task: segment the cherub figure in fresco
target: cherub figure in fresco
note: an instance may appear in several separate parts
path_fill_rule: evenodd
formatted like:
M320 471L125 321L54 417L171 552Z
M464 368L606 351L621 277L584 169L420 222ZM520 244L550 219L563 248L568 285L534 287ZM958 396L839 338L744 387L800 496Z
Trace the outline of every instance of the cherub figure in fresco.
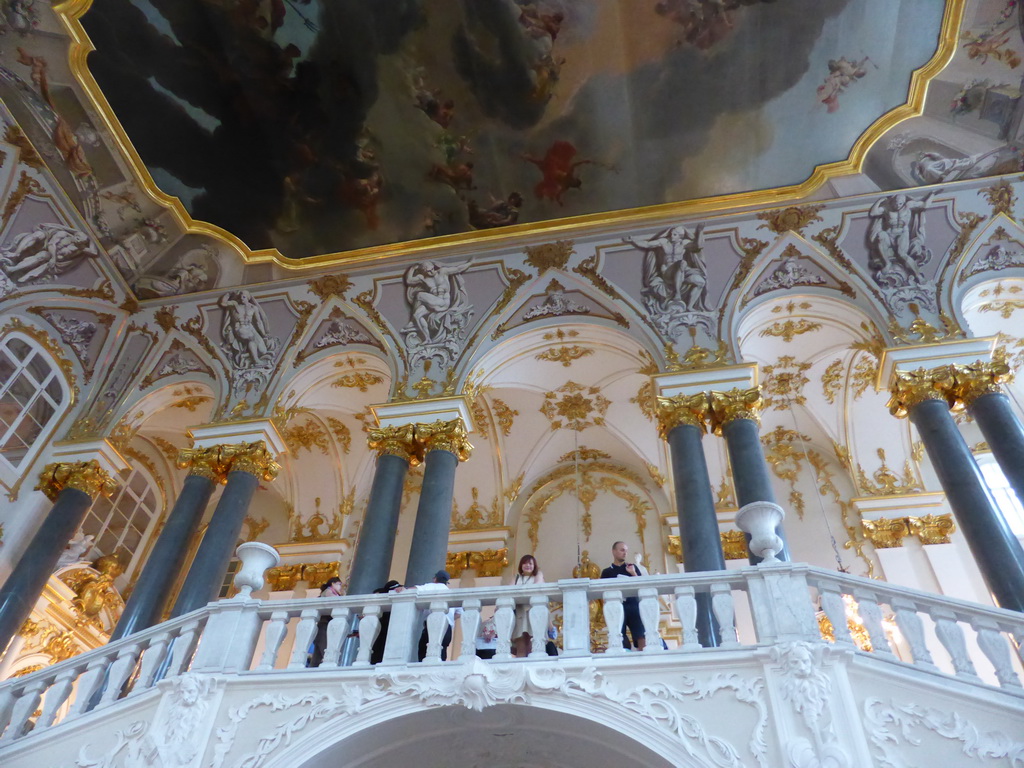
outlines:
M628 236L624 242L644 252L642 291L645 301L651 305L653 311L668 312L676 305L687 311L708 311L706 265L702 254L704 223L697 225L692 235L681 225L661 231L642 243Z
M829 113L836 112L839 108L839 97L853 82L866 76L867 72L865 65L870 59L865 56L861 61L851 61L843 57L828 62L829 73L822 85L818 86L817 93L819 100L826 105Z
M868 213L871 222L867 232L867 242L869 254L869 268L876 282L884 288L896 288L920 284L922 280L919 268L931 259L932 254L926 243L924 214L932 199L941 190L933 190L921 200L916 200L902 194L879 198L872 206Z
M743 6L753 5L762 2L770 2L774 0L658 0L654 7L655 13L674 22L682 27L685 42L701 50L707 50L728 36L734 28L734 14Z
M263 310L248 291L241 290L224 294L218 303L225 311L221 326L222 335L235 368L250 368L263 366L272 359L277 340L270 337L267 318Z
M417 335L421 344L447 341L451 336L461 332L473 308L469 301L462 273L470 266L470 261L454 265L443 265L428 260L407 268L404 277L407 300L410 306L412 318L409 324L402 332L406 335L412 333Z
M979 59L981 64L985 64L990 56L1002 62L1012 69L1020 66L1021 58L1016 51L1003 47L1009 43L1011 31L1007 29L998 33L992 30L977 34L968 30L963 32L961 38L964 42L963 46L967 53L969 59Z
M552 43L557 37L564 19L564 14L560 12L544 13L537 3L520 0L517 4L520 10L519 23L526 31L529 36L535 38L549 37Z
M7 0L6 7L3 11L7 25L21 36L25 36L38 26L39 22L38 12L34 6L35 0Z
M579 166L595 162L591 160L572 161L577 154L577 149L569 142L560 140L553 143L546 152L543 158L538 158L528 153L522 155L523 159L537 166L543 174L543 178L534 188L534 193L538 199L550 199L563 206L563 196L568 190L581 188L582 180L574 173Z
M473 162L456 162L446 166L434 164L428 173L428 179L447 184L454 190L470 190L477 189L473 183Z
M558 81L560 76L561 67L566 63L566 59L561 57L555 58L548 53L537 59L531 66L531 78L533 85L529 94L530 101L539 102L547 102L553 94L554 88Z
M467 203L467 211L470 224L477 229L491 228L511 225L517 223L523 200L521 195L517 192L511 192L505 201L491 196L491 205L485 209L480 209L476 201L470 199Z

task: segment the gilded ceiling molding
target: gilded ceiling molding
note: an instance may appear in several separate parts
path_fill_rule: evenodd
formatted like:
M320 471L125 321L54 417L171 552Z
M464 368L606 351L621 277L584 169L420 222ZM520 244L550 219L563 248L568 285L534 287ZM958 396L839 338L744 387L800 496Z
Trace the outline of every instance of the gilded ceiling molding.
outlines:
M351 493L343 499L336 511L332 512L330 521L321 510L321 498L317 496L314 500L315 509L313 514L304 521L301 516L296 514L293 505L288 505L290 536L290 542L308 542L337 541L342 540L342 532L346 516L351 513L354 497Z
M527 246L525 250L527 255L525 260L527 264L538 271L538 277L550 269L564 270L570 258L575 252L574 241L570 240L559 240L554 242L536 246Z
M1022 293L1024 290L1018 285L1013 285L1005 289L1000 281L993 290L985 289L979 294L982 298L990 295L996 298L977 307L979 312L998 312L1003 319L1009 319L1016 310L1024 308L1024 299L1003 299L999 298L1004 292L1013 295Z
M772 432L761 436L761 441L765 449L765 458L775 475L786 482L790 486L789 502L796 512L799 519L804 519L805 505L803 495L796 487L802 459L807 459L806 453L796 448L794 443L799 441L804 445L811 441L809 436L778 425Z
M476 551L448 552L446 559L446 569L453 578L459 578L465 570L473 570L478 577L499 577L508 563L507 556L508 552L507 548Z
M81 491L94 500L99 496L109 497L117 490L118 482L105 470L101 468L97 460L93 459L88 461L72 462L60 462L48 464L40 474L38 483L35 489L43 492L52 502L56 502L58 496L64 488L71 488Z
M760 331L759 336L764 337L779 337L785 342L791 342L796 336L815 331L823 327L821 323L802 318L794 320L790 318L783 321L778 321Z
M835 359L825 370L821 378L822 392L829 404L834 404L837 397L843 389L843 380L845 372L845 367L842 359Z
M806 403L806 398L803 392L804 386L811 382L804 374L812 367L811 363L798 362L794 356L784 355L779 358L775 364L762 366L762 370L765 376L761 389L764 394L764 406L779 410L785 409L792 403L802 405Z
M724 392L710 391L711 425L715 435L721 435L724 426L736 419L748 419L760 425L760 412L764 406L765 402L762 396L760 386L744 390L737 388Z
M992 185L978 190L978 194L984 197L991 208L993 217L1003 213L1012 219L1014 215L1013 211L1017 201L1013 186L1005 179L1000 179Z
M245 516L243 523L247 530L244 540L248 542L256 541L259 537L269 526L269 522L264 516L257 520L250 516Z
M563 367L570 367L573 362L582 358L593 354L595 350L578 345L565 345L563 346L550 348L536 355L535 359L539 361L548 361L561 363Z
M295 424L284 428L281 432L281 436L291 452L297 456L303 448L312 453L316 448L323 455L327 455L329 446L328 435L323 426L311 416L304 424Z
M821 496L831 498L833 502L840 510L841 521L849 539L843 545L844 549L852 549L865 565L867 578L873 578L875 568L874 563L864 550L866 539L860 524L860 518L852 504L847 500L850 494L841 494L834 481L834 476L825 457L814 450L810 449L806 451L808 461L814 469L817 488ZM833 444L838 456L841 449L845 454L846 449ZM849 459L845 462L839 459L841 464L848 469Z
M3 141L18 149L18 160L33 169L40 170L45 168L45 163L23 130L16 124L12 123L5 126Z
M27 196L31 195L38 198L50 198L38 180L23 170L20 175L14 191L8 199L3 211L0 228L5 228L12 216Z
M663 487L667 485L668 481L657 465L649 462L645 462L645 466L651 478L659 487Z
M179 305L167 305L157 309L154 314L154 320L164 333L168 333L172 330L177 328L177 320L176 311Z
M345 373L331 382L331 387L336 388L355 388L362 392L367 392L370 387L384 382L384 378L376 373L360 372ZM335 363L335 367L340 367L343 363Z
M346 274L340 273L330 274L309 280L307 284L310 291L315 295L323 302L332 297L337 297L344 300L346 292L351 288L353 284Z
M372 324L384 336L391 339L393 343L389 346L389 350L397 354L407 369L409 362L405 349L405 345L393 334L389 326L374 305L374 292L371 288L359 294L352 300L353 304L364 311Z

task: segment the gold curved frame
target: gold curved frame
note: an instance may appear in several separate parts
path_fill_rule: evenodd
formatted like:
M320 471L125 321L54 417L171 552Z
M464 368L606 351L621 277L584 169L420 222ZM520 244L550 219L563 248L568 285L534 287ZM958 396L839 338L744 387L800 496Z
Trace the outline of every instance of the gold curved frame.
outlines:
M364 263L399 255L429 254L448 248L453 254L474 251L482 244L499 247L523 236L551 237L571 231L578 236L625 224L643 224L681 216L757 206L778 205L806 197L827 181L838 176L860 172L865 157L876 141L897 124L922 114L929 83L949 63L956 51L966 0L947 0L936 53L931 60L912 74L907 102L882 115L857 138L847 159L817 166L808 178L800 184L655 205L612 212L604 212L516 225L495 231L462 233L418 240L387 244L299 259L285 257L276 248L252 250L238 237L218 226L193 219L179 199L159 189L87 67L87 55L95 49L79 20L91 6L93 0L68 0L52 8L72 40L69 55L70 68L130 166L138 182L152 199L166 207L187 234L207 235L234 249L246 263L273 263L288 270L301 270L317 266Z

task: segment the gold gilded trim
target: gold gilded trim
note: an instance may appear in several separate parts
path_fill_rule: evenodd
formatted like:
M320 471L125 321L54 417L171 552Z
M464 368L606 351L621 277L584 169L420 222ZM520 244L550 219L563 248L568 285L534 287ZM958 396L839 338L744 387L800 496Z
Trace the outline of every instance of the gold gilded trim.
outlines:
M711 422L713 430L716 435L721 435L724 426L737 419L748 419L760 425L760 413L764 405L760 387L755 387L745 390L735 388L726 392L710 391Z
M657 396L657 408L658 431L660 437L667 440L668 436L673 429L681 425L696 426L703 435L707 432L706 422L710 408L708 396L704 393L697 393L689 396L680 394L670 397Z
M39 475L39 482L35 489L43 492L52 502L56 501L63 488L71 488L81 491L93 499L101 495L109 498L116 490L119 483L94 460L75 462L61 462L48 464Z
M67 0L52 8L71 39L69 54L70 69L140 185L153 200L164 206L187 234L210 236L237 252L246 263L275 263L286 269L295 270L340 263L364 263L401 255L421 259L432 253L459 245L459 251L472 252L485 244L494 247L507 245L525 235L550 238L564 232L579 236L615 225L638 225L692 215L750 206L779 206L808 196L832 178L859 172L869 150L882 136L899 123L922 114L929 83L952 59L957 49L959 29L963 18L966 0L947 0L937 49L932 59L912 74L907 101L881 116L859 136L846 159L817 166L806 180L799 184L629 209L612 213L602 212L548 221L516 225L496 231L464 233L436 237L410 243L400 242L300 259L287 258L275 249L250 250L241 239L218 226L193 219L178 198L168 195L159 189L87 67L87 57L95 48L79 20L92 4L92 0Z
M908 517L907 521L910 534L916 536L923 545L944 544L951 543L950 535L957 530L951 514L947 513L939 515L925 515L918 517Z
M887 548L898 548L903 546L903 539L911 534L906 518L889 519L884 517L876 520L863 520L861 525L865 535L872 543L876 549Z
M379 455L394 455L415 465L420 462L421 458L418 453L413 433L413 425L407 424L399 426L388 426L370 429L368 437L368 445L371 450L376 450Z

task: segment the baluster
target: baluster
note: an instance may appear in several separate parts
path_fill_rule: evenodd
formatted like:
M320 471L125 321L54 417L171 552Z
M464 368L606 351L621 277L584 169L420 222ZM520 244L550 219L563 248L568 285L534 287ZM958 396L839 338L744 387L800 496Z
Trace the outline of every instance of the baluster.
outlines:
M480 611L481 603L479 599L468 599L463 601L463 610L460 620L460 626L462 633L462 643L460 651L460 660L469 664L476 656L476 639L479 632L480 622Z
M159 667L165 656L170 639L169 632L164 632L154 638L143 654L138 677L135 684L127 697L133 697L150 688L153 684L154 678Z
M442 642L448 626L447 610L448 606L447 601L437 600L430 602L428 615L426 621L428 636L426 654L423 660L426 663L441 663Z
M307 608L301 610L299 623L296 630L293 648L287 668L292 669L298 669L307 668L308 650L314 639L318 628L319 608Z
M264 650L257 668L260 671L267 671L273 669L279 650L287 631L288 613L285 609L272 612L264 634Z
M333 608L331 615L332 617L327 629L327 641L321 668L338 668L342 644L348 630L350 607ZM360 636L362 636L362 627L360 627Z
M26 726L32 714L37 708L41 699L41 695L47 684L45 678L41 678L30 684L23 690L21 695L15 702L13 707L10 725L0 741L0 745L6 745L23 735Z
M549 618L549 609L547 596L534 596L530 597L530 605L528 616L531 638L531 650L528 657L535 658L543 658L547 655L545 649L547 638Z
M172 641L171 656L165 678L170 678L180 675L189 664L198 639L199 629L199 620L195 619L184 625L177 638Z
M678 587L674 589L677 614L682 625L683 635L683 643L682 650L688 651L701 649L696 625L697 605L695 598L695 591L693 587Z
M979 618L973 624L976 631L978 644L989 660L993 665L997 679L1002 687L1011 688L1022 688L1021 684L1012 666L1011 658L1007 643L998 626L993 620L986 618Z
M101 656L89 662L84 674L80 677L75 693L75 700L66 718L65 722L86 712L91 704L91 700L102 680L105 668L109 662L109 657Z
M363 667L370 666L370 659L373 645L379 633L380 623L381 605L371 605L366 607L359 624L359 645L356 658L352 665L354 667Z
M731 588L728 583L715 583L710 586L712 610L719 624L721 639L720 648L731 648L739 646L737 631L735 627L735 612Z
M67 699L80 672L80 668L72 667L65 670L58 675L52 686L46 693L43 709L35 725L34 732L50 727L56 718L59 709Z
M889 604L895 612L897 625L910 646L914 664L932 671L938 671L926 646L923 624L918 614L916 606L909 600L905 598L893 598Z
M497 609L495 614L496 642L497 649L494 658L498 660L509 660L513 658L511 652L511 633L513 628L515 615L515 597L499 597L496 601Z
M970 680L980 682L975 667L968 654L964 632L958 622L954 613L944 609L934 608L930 614L935 623L935 631L938 638L949 655L957 676L963 677Z
M14 689L14 685L7 685L0 689L0 734L1 736L9 723L15 698Z
M105 689L94 710L101 710L115 702L121 693L123 685L134 668L137 659L139 647L138 643L134 643L119 652L115 660L111 665Z
M660 603L658 597L658 592L656 588L647 587L638 590L639 602L639 611L644 628L645 640L644 653L657 653L663 651L660 629Z
M849 628L845 602L839 588L830 584L820 584L818 588L821 599L821 605L833 629L833 635L834 641L837 646L855 647Z
M603 615L607 629L608 641L607 654L614 655L625 653L623 631L624 610L622 592L618 590L608 590L603 593Z
M884 656L894 657L882 624L882 612L873 593L867 592L859 589L854 591L854 596L858 604L858 612L861 617L868 632L874 653Z

